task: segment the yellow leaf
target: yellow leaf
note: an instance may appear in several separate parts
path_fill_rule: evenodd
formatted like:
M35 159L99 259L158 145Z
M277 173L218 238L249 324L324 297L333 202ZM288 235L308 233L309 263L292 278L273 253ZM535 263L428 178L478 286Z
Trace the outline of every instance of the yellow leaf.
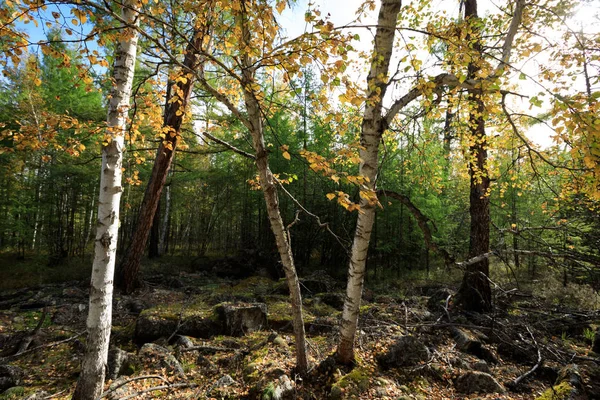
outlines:
M286 2L285 0L283 1L279 1L276 6L277 12L281 15L286 6Z
M290 154L286 151L285 150L282 154L285 159L290 160L291 158Z
M325 196L330 200L333 200L336 196L336 194L334 193L329 193Z
M41 79L37 78L34 79L34 83L36 86L40 86L42 82L41 83Z

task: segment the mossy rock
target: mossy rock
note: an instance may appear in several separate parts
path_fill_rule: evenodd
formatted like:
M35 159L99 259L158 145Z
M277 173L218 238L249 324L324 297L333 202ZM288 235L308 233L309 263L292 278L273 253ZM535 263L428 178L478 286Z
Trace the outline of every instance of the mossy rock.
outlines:
M559 384L548 389L539 397L535 400L566 400L570 398L570 396L574 389L568 382L563 382Z
M184 307L180 304L164 305L144 310L137 319L135 328L134 341L138 344L142 344L154 341L162 337L169 337L177 330L177 334L200 338L210 338L215 335L222 333L223 327L212 308L202 302L197 301L191 305Z
M0 400L13 400L21 399L25 397L25 388L22 386L15 386L6 390L1 394L0 395Z
M332 400L356 398L360 398L361 394L368 390L369 386L369 371L361 367L356 367L349 373L343 376L333 384L329 395L329 399Z

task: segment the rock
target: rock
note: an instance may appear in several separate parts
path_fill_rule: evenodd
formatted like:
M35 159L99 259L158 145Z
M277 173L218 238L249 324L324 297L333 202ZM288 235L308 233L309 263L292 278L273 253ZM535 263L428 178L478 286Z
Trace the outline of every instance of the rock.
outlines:
M53 323L59 325L71 325L84 324L86 317L86 313L82 313L79 308L79 304L65 304L56 308L56 309L51 318Z
M113 381L123 375L132 375L136 369L136 365L139 362L134 355L116 347L112 347L109 351L107 364L108 368L107 378L113 380Z
M24 375L24 371L20 368L15 366L7 365L0 365L0 392L4 391L12 387L19 386Z
M560 371L554 386L546 390L537 400L565 400L578 399L597 398L586 395L579 367L574 364L563 367Z
M182 335L177 335L174 344L174 346L180 349L187 349L193 347L194 347L194 343L192 339L190 337Z
M487 362L482 360L483 361L479 361L472 364L471 367L473 370L483 372L490 374L491 373L491 369Z
M369 389L369 378L370 372L363 368L355 367L352 371L338 379L332 386L329 396L329 399L363 398L362 394Z
M139 316L136 321L134 336L134 342L141 345L142 344L154 341L160 338L168 338L176 331L181 335L185 335L198 338L209 338L215 335L223 333L223 324L213 315L211 310L198 310L192 309L186 310L183 314L168 309L164 310L158 307L151 309L145 309Z
M344 301L344 297L342 294L334 293L323 293L318 296L318 297L321 302L334 308L339 311L343 309Z
M203 372L205 372L211 375L215 374L219 371L219 367L216 365L205 356L203 355L199 355L196 360L196 364L197 366L202 368Z
M593 343L592 347L592 351L598 354L600 354L600 327L596 329Z
M214 387L218 388L221 387L227 387L232 385L235 384L235 380L229 375L224 375L215 382Z
M497 351L501 356L506 357L516 362L525 364L534 362L537 357L535 348L531 345L526 343L520 343L516 341L511 343L506 341L498 344Z
M457 391L465 394L480 393L504 393L505 391L504 387L498 383L496 379L488 373L476 371L469 371L457 378L455 382L455 387Z
M243 303L238 304L223 304L217 307L216 312L219 319L224 325L224 332L229 335L234 336L241 336L248 332L258 331L266 327L267 321L267 306L263 303L253 303L249 304Z
M461 351L475 356L483 360L493 363L498 363L498 359L490 349L482 343L480 339L476 335L476 334L464 328L452 327L451 330L453 336L457 344L457 348Z
M78 288L65 288L62 292L62 297L73 298L82 299L86 297L88 295L84 291Z
M23 400L41 400L45 399L49 396L48 392L41 390L43 391L38 391L30 395Z
M291 400L296 398L295 393L295 389L293 384L290 379L287 375L282 375L278 380L272 393L271 400Z
M427 307L430 311L434 312L438 312L442 311L445 305L448 298L454 294L448 289L444 288L440 289L434 291L427 302Z
M23 398L24 393L25 389L23 386L15 386L8 389L1 393L0 398L5 399L14 399Z
M427 347L418 338L408 335L396 338L395 343L389 347L386 353L377 356L377 360L382 367L386 368L401 367L414 366L429 360L430 353Z
M555 384L558 385L561 383L566 382L575 390L580 391L583 387L582 380L579 368L576 364L571 364L562 368L559 372L558 377Z
M148 364L160 369L163 368L169 373L175 374L181 377L185 376L184 370L178 360L171 354L167 348L151 343L147 343L143 345L138 354L141 360Z
M182 280L176 277L170 277L168 278L167 278L165 284L166 282L167 287L175 289L183 288L185 286Z
M145 302L139 299L132 298L128 298L124 303L123 306L126 310L132 314L137 315L138 315L144 310L148 308L148 307Z
M225 399L230 399L237 398L232 395L230 387L236 384L235 380L229 375L224 375L216 381L208 390L206 393L206 397L210 398Z

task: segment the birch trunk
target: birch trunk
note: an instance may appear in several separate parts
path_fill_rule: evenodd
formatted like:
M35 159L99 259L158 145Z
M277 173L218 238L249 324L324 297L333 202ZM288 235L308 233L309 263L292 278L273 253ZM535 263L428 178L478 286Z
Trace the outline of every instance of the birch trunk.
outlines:
M254 94L253 88L256 84L254 76L255 72L254 63L248 53L250 41L250 32L248 28L244 6L240 20L242 31L242 41L245 47L242 59L243 70L242 81L245 103L247 111L247 125L251 134L256 157L256 165L259 172L260 183L264 196L271 229L275 237L278 250L280 256L289 290L292 309L292 319L295 337L296 357L296 367L299 373L304 374L308 369L308 363L300 286L296 270L290 241L280 213L277 189L277 184L269 166L267 149L265 145L260 104Z
M351 253L345 301L342 316L340 335L340 340L337 350L337 361L348 365L354 361L354 344L357 328L360 305L366 268L366 263L371 233L375 217L376 197L374 193L378 167L378 155L382 134L385 127L382 112L382 102L388 85L387 77L395 34L396 23L401 6L401 0L383 0L379 13L370 70L367 80L368 91L361 131L361 142L359 176L366 178L365 187L360 190L371 194L369 198L361 195L359 213Z
M114 82L108 107L107 126L107 133L112 140L102 148L102 164L98 205L98 223L95 242L95 253L92 271L87 326L88 331L86 350L73 399L80 400L96 399L101 395L104 383L112 318L112 304L113 282L119 223L119 206L122 189L122 154L133 80L138 38L137 30L130 28L125 28L116 48L114 70ZM125 0L122 13L124 21L133 26L138 25L138 3L134 0Z

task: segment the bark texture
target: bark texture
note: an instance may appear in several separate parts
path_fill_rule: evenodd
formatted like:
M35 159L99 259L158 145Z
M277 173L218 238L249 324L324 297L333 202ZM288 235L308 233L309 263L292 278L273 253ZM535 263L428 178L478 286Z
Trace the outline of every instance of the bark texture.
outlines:
M375 217L376 197L374 190L377 176L379 147L382 135L386 125L385 119L382 115L382 101L385 95L388 84L387 78L390 60L393 48L396 23L401 6L401 0L384 0L379 11L373 54L367 82L368 87L361 131L361 142L359 175L366 179L362 192L372 196L361 196L359 213L351 253L345 301L343 310L340 333L340 340L337 350L337 361L346 364L352 363L354 359L354 344L357 327L365 273L367 256L372 229Z
M196 70L198 62L197 58L198 50L202 44L203 35L197 32L188 45L184 61L184 69L181 73L184 79L179 78L171 87L171 96L165 109L163 131L165 136L159 147L148 184L143 199L134 231L133 237L120 268L118 284L126 293L130 293L142 285L140 277L140 264L146 245L153 221L179 139L179 134L191 94L194 81L194 74L187 72Z
M246 124L250 131L255 152L255 162L259 173L261 189L264 195L268 217L271 229L275 237L278 251L280 256L289 290L292 309L292 318L294 330L296 347L296 369L302 374L308 371L308 360L303 317L301 293L290 241L280 212L276 181L269 167L268 154L264 139L264 134L260 104L252 88L256 86L255 77L255 64L246 50L243 54L242 59L243 70L242 79L244 98L248 116ZM245 9L243 9L240 19L242 31L242 41L247 47L250 42L250 36Z
M469 117L469 127L471 139L469 168L470 182L470 237L469 256L474 257L489 252L490 236L489 232L490 224L489 195L490 180L487 168L487 146L484 117L485 107L481 90L476 88L468 89L468 98L471 109ZM459 301L465 310L483 312L492 310L492 295L489 280L489 258L485 258L480 261L467 266L459 293ZM464 4L465 12L465 20L475 23L478 17L477 10L477 0L466 0ZM480 68L476 60L468 65L468 79L474 79ZM473 50L483 57L483 51L480 39L474 38ZM473 40L473 38L468 35L467 40Z
M98 206L98 223L95 241L95 253L91 278L86 350L73 399L80 400L96 399L100 396L104 383L112 319L113 280L117 245L119 221L119 204L122 191L122 155L127 116L129 108L137 49L138 34L135 29L128 28L124 30L116 48L114 70L114 82L108 107L107 128L111 140L102 150L102 165ZM136 26L138 22L138 2L126 0L123 6L123 19L132 26Z

